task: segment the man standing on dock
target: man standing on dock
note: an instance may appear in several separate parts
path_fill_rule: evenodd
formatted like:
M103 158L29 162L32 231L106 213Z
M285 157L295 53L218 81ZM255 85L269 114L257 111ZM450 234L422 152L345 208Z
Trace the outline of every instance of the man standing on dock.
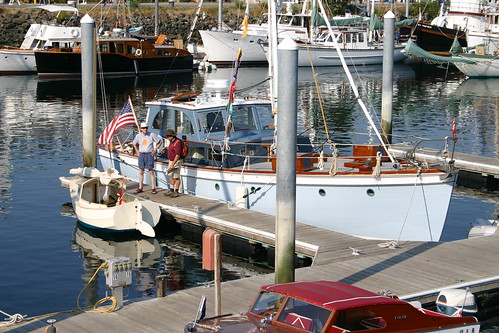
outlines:
M173 130L169 129L166 132L166 137L169 142L168 147L164 147L163 151L167 149L168 151L167 155L169 160L169 164L167 173L170 179L170 190L164 194L167 196L174 197L179 197L180 177L180 167L183 162L182 157L182 141L176 137L176 134Z
M152 194L157 194L155 187L156 182L155 178L154 169L154 158L156 154L157 148L158 150L162 143L161 137L154 133L148 132L148 127L147 123L143 122L140 125L140 132L135 137L133 143L138 153L139 179L139 186L135 192L135 194L143 192L143 186L144 172L147 167L150 175L151 180Z

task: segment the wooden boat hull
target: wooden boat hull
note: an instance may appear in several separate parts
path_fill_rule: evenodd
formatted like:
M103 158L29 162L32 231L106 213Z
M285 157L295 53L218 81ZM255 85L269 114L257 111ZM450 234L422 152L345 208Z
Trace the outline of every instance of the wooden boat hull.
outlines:
M192 71L193 61L192 55L180 56L169 56L153 58L149 57L129 57L118 54L110 54L104 53L100 55L101 59L98 63L98 72L108 76L141 75L157 74L179 72L187 72ZM35 53L38 76L81 76L81 54L77 52L62 52L43 51Z
M407 32L401 32L402 34L412 32L412 37L418 46L428 52L449 52L453 43L455 36L457 36L459 42L462 47L467 47L466 32L460 30L447 28L434 25L423 22L418 22L415 28L411 27L406 27Z
M326 332L330 333L357 332L366 332L372 330L385 333L392 332L417 333L415 332L478 333L480 328L478 320L473 317L452 317L430 311L401 300L395 296L384 296L353 286L337 282L327 281L296 281L298 282L281 283L261 287L253 303L245 314L233 315L223 315L216 317L198 319L201 315L201 309L196 315L196 322L191 322L185 327L184 332L200 333L211 332L238 333L263 331L268 332Z

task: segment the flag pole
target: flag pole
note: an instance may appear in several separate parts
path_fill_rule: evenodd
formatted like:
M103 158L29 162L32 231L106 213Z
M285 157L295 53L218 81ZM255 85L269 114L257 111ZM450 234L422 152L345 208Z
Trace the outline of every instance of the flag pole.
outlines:
M135 121L138 133L140 133L140 129L137 117L134 109L133 104L129 95L128 96L128 101L130 105ZM122 149L124 148L122 144L120 142L120 147L121 145Z
M140 133L140 129L136 114L134 109L133 104L131 100L130 96L128 96L128 100L130 104L131 109L134 116L135 122L138 130Z

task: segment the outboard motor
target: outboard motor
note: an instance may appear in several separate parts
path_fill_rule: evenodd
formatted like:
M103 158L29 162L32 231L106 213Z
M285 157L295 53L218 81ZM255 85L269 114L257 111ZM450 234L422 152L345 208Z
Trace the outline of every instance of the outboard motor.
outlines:
M441 291L438 296L436 302L437 312L450 316L454 317L467 316L475 314L478 310L475 297L467 288L466 290L460 289L446 289Z

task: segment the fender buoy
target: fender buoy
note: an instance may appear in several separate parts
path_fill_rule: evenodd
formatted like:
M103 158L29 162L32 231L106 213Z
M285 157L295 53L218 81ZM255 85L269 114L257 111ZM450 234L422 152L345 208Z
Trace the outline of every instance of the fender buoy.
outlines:
M137 57L141 57L142 55L142 50L141 49L137 49L135 53L135 54Z
M73 27L70 31L71 36L76 37L78 37L79 33L78 29L74 28Z

